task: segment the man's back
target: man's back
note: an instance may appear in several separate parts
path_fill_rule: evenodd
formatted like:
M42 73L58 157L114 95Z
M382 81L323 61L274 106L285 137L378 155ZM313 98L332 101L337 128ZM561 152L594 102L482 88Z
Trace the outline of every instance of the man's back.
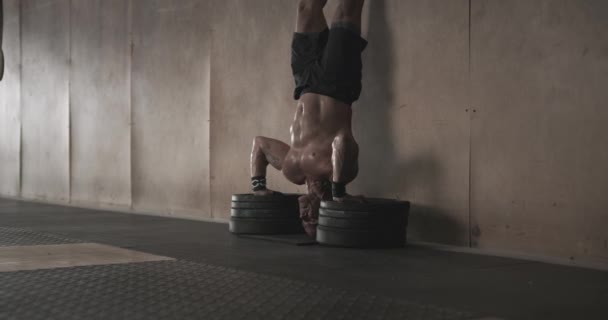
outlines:
M352 110L350 105L330 97L324 95L313 93L307 93L301 96L298 102L294 120L290 129L291 133L291 144L292 148L300 148L305 147L310 144L317 144L322 145L327 143L329 148L333 139L339 134L346 134L351 135Z

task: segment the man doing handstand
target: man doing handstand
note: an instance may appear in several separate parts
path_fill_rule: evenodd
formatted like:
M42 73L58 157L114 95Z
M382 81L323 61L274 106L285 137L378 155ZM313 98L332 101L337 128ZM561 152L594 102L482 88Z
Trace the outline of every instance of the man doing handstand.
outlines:
M322 10L328 0L300 0L298 6L296 28L293 38L291 64L296 85L294 97L298 101L294 119L290 129L291 135L291 146L277 140L259 136L254 139L251 157L251 176L254 195L268 195L275 192L266 188L266 169L269 164L281 171L288 180L298 185L307 184L308 194L299 198L301 216L305 230L311 237L315 234L320 201L325 200L344 201L349 199L344 186L354 180L358 173L358 146L353 136L351 127L352 115L351 105L358 99L361 91L362 69L361 53L368 43L361 37L361 17L364 0L340 0L329 30Z

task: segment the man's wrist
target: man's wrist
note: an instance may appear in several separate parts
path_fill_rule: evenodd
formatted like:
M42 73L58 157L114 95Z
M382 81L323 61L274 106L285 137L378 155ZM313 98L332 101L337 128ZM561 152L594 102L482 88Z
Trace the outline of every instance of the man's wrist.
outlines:
M335 200L337 198L339 199L344 198L345 194L346 196L345 183L336 182L332 182L332 196Z
M264 176L251 177L252 189L255 193L257 191L262 191L267 189L266 186L266 177Z

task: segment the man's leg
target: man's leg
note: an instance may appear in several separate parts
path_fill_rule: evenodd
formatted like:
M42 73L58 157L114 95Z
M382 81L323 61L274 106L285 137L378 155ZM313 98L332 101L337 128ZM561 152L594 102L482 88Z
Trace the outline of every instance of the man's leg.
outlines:
M363 10L364 0L340 0L332 21L332 27L341 27L345 28L350 29L355 32L360 34L361 30L362 10Z
M321 32L327 28L327 24L323 13L323 9L328 0L299 0L297 10L296 33L306 33Z
M252 188L255 195L266 195L271 194L274 192L266 188L266 169L269 164L279 171L282 170L283 162L290 148L288 145L278 140L259 136L254 139L251 157L251 170Z

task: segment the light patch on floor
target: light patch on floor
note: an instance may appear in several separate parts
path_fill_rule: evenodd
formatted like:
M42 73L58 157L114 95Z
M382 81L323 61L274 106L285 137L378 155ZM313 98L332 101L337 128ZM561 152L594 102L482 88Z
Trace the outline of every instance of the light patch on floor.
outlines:
M81 243L77 244L42 245L26 246L16 246L0 247L0 272L9 272L25 270L48 269L81 266L100 265L155 261L174 260L174 259L106 245L91 243Z

